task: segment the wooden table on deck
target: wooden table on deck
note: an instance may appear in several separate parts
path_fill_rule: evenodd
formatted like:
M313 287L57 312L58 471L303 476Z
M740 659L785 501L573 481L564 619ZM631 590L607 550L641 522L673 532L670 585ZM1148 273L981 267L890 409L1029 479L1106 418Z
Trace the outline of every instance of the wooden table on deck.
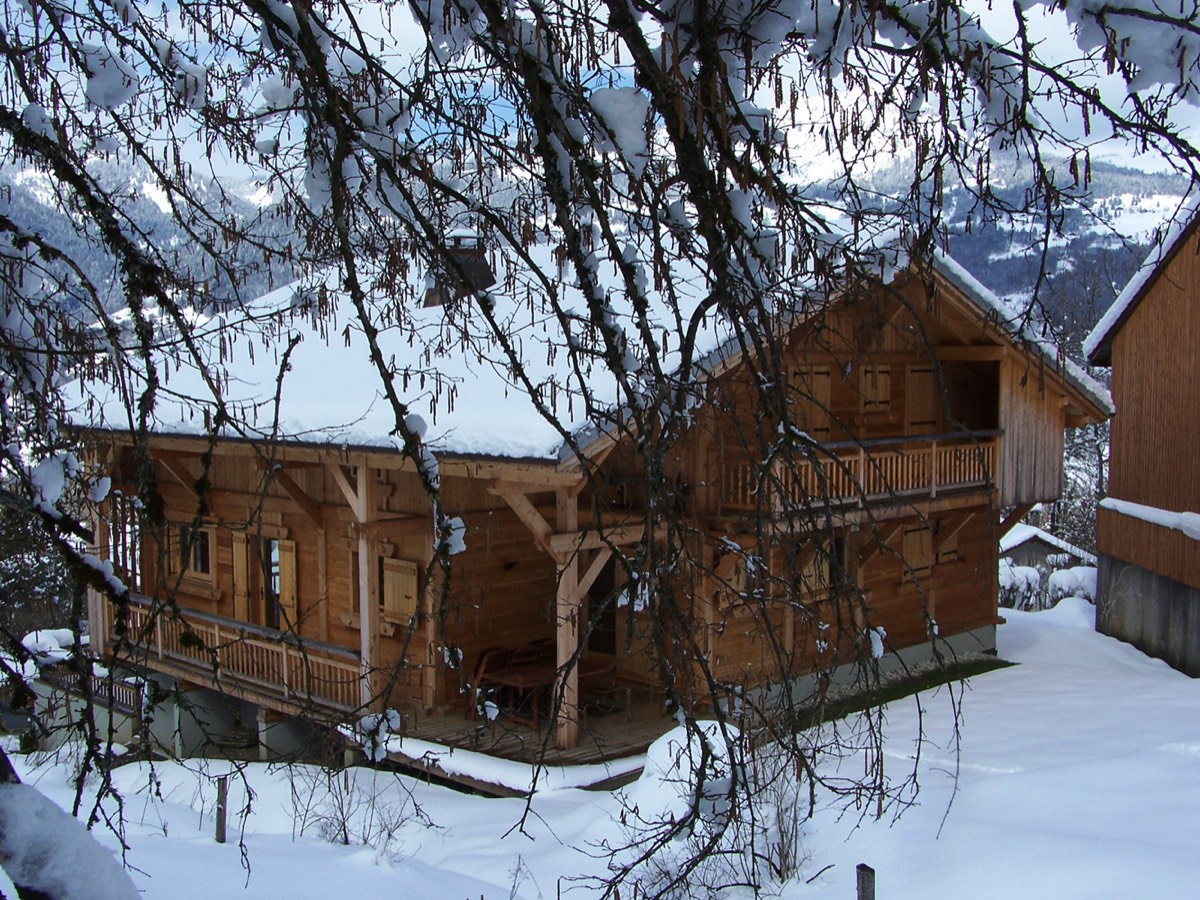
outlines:
M500 686L508 689L510 717L535 729L539 727L539 706L541 690L554 684L559 672L553 662L529 661L505 668L485 672L481 683ZM601 674L612 669L615 663L580 658L575 665L580 679ZM518 691L531 695L531 717L527 720L513 714L510 710L515 710L514 699Z

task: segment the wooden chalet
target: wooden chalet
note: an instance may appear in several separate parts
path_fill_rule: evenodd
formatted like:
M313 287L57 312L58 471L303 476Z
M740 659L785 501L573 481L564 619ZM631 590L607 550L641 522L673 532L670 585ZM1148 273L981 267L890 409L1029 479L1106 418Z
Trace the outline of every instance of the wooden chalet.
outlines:
M1195 446L1200 422L1200 220L1194 199L1088 337L1085 347L1091 365L1111 367L1111 392L1116 411L1111 427L1108 497L1099 504L1096 533L1099 562L1097 629L1127 641L1193 676L1200 676L1200 474Z
M867 629L883 629L888 650L917 659L935 642L954 652L993 650L997 612L997 536L1007 520L1060 491L1064 429L1104 417L1106 400L1087 380L1059 368L1044 348L1013 337L992 296L948 260L836 299L780 334L783 400L797 429L791 455L777 452L777 423L763 422L752 361L718 346L706 362L705 399L674 446L664 478L676 485L682 534L668 535L646 500L646 464L631 436L613 428L593 436L577 457L548 442L540 455L517 443L507 454L463 449L472 436L446 428L438 454L441 507L465 523L465 550L453 557L449 577L436 565L429 503L412 462L385 441L206 437L202 415L160 429L151 444L153 470L165 503L166 535L146 534L135 509L137 466L129 439L115 428L92 431L95 460L113 479L98 531L102 551L135 594L128 624L118 628L108 601L92 597L93 648L137 647L131 662L188 686L229 692L278 716L310 712L335 721L389 705L403 712L409 735L520 756L549 746L566 762L635 752L673 724L663 705L663 671L651 646L674 656L671 673L683 690L701 679L700 662L732 699L851 661ZM628 582L630 558L654 546L671 546L671 579L687 602L682 629L668 630ZM481 744L479 734L503 723L519 706L525 729L515 738ZM562 704L556 720L544 690L557 688ZM518 399L508 399L513 429L519 428Z

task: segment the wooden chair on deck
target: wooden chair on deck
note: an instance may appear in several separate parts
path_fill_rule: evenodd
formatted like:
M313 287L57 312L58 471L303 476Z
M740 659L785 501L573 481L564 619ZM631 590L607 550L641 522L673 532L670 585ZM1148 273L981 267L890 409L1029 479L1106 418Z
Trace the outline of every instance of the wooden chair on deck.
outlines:
M467 712L468 718L477 718L481 698L488 686L506 690L508 713L514 720L538 727L541 694L553 685L557 675L553 641L542 639L516 647L506 648L491 648L480 655L475 666L471 703ZM531 708L527 718L517 713L527 705Z

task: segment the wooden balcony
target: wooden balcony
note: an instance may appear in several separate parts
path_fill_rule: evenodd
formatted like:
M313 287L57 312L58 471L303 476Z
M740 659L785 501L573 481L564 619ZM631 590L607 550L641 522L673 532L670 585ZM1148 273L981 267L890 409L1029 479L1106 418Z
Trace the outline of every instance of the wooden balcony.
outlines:
M722 513L765 513L778 518L800 509L870 505L933 497L955 491L991 489L998 451L998 432L993 432L929 435L921 437L821 444L814 459L798 459L792 462L776 461L768 467L751 460L726 461L722 474Z
M142 596L134 596L130 606L129 635L143 655L131 661L221 688L254 696L249 698L289 711L315 707L339 715L357 709L360 703L361 668L358 655L348 650L311 641L200 612L181 610L177 613ZM108 649L112 649L113 606L104 601L103 634L109 636Z

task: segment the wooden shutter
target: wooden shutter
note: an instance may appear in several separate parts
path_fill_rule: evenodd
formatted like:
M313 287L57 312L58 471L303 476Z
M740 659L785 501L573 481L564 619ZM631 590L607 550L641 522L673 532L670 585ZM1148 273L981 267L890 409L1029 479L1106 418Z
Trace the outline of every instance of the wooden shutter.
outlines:
M793 384L795 401L794 414L797 425L816 441L820 443L828 442L830 435L830 371L828 366L800 367L793 372Z
M940 414L943 408L942 398L934 369L930 367L910 367L907 372L905 391L906 419L906 428L908 435L935 434L939 430Z
M413 561L385 558L382 561L382 605L384 613L388 618L407 624L413 617L417 610L418 578L418 565Z
M243 533L234 532L232 538L234 618L243 622L249 622L249 557L247 536Z
M890 365L868 365L862 367L860 371L860 411L864 413L887 412L890 408Z
M919 574L927 573L931 568L933 560L932 534L928 528L919 527L905 531L903 542L903 552L906 563L914 571Z
M296 546L294 541L281 539L278 543L279 569L279 594L278 601L281 612L280 628L284 630L295 627L298 622Z

